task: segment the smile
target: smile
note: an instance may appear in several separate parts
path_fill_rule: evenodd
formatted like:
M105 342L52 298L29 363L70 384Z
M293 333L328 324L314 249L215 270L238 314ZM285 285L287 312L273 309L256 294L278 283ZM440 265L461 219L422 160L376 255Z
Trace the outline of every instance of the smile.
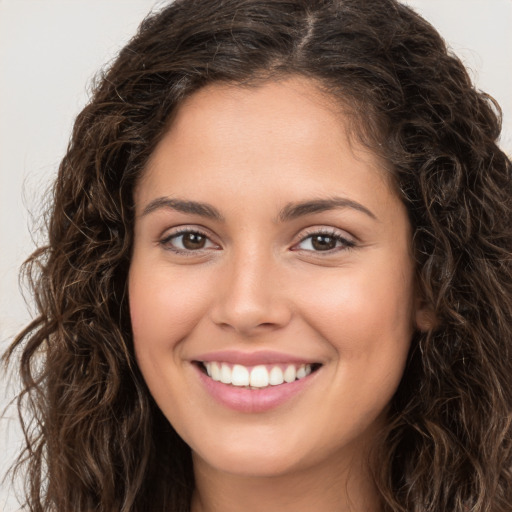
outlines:
M285 364L246 366L239 364L230 364L225 362L209 361L200 363L204 371L213 380L225 384L248 389L260 389L272 386L277 386L305 378L318 368L321 365L315 363L307 364Z
M285 403L295 400L309 389L314 388L325 362L302 357L287 353L264 350L249 353L235 350L224 350L199 354L190 360L204 391L214 401L206 400L209 405L217 404L242 413L261 413L276 409Z

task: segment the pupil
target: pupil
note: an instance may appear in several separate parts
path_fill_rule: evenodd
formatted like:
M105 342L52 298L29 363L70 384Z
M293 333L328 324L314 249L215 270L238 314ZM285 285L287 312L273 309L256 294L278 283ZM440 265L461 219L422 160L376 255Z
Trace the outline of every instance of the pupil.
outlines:
M196 233L188 233L183 235L183 246L187 249L200 249L204 247L206 239L203 235Z
M336 240L334 237L327 235L317 235L313 237L312 242L313 247L317 250L323 251L328 250L335 248L336 244Z

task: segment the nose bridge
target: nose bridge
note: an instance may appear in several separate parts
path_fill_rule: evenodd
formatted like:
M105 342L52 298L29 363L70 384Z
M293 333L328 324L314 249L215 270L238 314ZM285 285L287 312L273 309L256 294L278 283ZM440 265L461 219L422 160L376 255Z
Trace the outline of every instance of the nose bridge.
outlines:
M263 329L283 327L289 320L291 314L285 292L280 281L279 263L268 248L266 249L257 244L247 244L233 251L231 256L226 263L228 270L224 273L225 279L217 296L216 303L213 309L213 318L216 323L225 327L229 326L236 331L249 335Z

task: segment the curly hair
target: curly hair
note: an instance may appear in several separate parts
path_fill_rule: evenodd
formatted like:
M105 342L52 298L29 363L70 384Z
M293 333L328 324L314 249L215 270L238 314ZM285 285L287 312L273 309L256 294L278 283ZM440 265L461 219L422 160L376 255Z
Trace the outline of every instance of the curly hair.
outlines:
M153 402L135 362L126 289L132 247L134 215L133 190L155 146L167 130L178 105L201 87L217 82L251 85L296 74L309 78L351 110L356 135L389 162L398 191L410 215L418 280L437 320L432 330L414 334L405 373L390 406L389 421L378 447L379 462L373 475L381 496L383 510L398 512L509 512L512 501L512 197L511 162L496 144L500 131L500 111L493 99L475 89L462 63L450 53L440 35L414 11L393 0L178 0L148 17L111 66L97 79L90 103L79 114L55 184L48 228L48 243L29 258L24 267L34 293L39 314L15 340L4 358L19 357L23 389L17 400L27 443L17 468L27 468L27 508L33 512L65 511L136 512L155 510L188 511L194 483L190 451Z

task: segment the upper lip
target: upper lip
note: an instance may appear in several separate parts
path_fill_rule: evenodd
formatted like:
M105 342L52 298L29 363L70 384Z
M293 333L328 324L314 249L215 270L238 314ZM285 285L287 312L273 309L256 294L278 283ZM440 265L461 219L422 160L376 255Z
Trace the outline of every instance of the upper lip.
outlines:
M319 362L311 359L307 359L293 355L272 351L265 350L252 352L245 352L230 350L218 351L205 353L193 358L194 361L205 362L223 362L233 364L239 364L245 366L253 366L265 364L285 364L289 363L294 364L310 364Z

